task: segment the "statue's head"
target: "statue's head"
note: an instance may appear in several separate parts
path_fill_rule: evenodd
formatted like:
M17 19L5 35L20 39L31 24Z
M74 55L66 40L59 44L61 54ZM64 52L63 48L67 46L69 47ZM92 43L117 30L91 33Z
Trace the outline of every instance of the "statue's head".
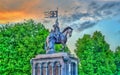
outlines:
M72 28L68 26L69 27L67 27L61 32L63 33L67 31L67 32L69 35L70 38L72 35L73 28L72 30Z
M73 30L70 26L68 32L69 33L69 37L73 36L72 35L72 32Z

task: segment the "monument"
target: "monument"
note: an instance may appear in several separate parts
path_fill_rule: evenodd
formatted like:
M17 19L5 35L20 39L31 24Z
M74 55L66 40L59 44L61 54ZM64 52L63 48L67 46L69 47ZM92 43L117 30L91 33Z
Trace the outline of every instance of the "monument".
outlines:
M30 62L31 62L32 68L32 75L78 75L78 59L71 55L71 54L64 52L64 49L66 45L67 40L67 36L71 37L73 29L70 27L66 27L61 33L59 26L58 18L57 17L55 24L53 26L53 30L51 30L51 31L47 38L46 39L45 46L46 54L41 54L37 55L34 59L33 57ZM55 52L56 50L54 49L54 45L56 44L62 44L63 47L61 49L62 51L57 53ZM54 17L55 13L54 13L54 16L53 13L52 12L52 17ZM57 12L56 12L57 15L59 13Z

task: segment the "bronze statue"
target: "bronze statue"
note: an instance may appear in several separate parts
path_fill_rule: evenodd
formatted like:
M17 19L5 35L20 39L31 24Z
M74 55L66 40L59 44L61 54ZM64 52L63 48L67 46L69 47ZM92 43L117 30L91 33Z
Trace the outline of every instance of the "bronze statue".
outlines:
M66 27L61 33L60 31L58 19L56 19L56 21L54 25L53 24L54 30L51 30L51 31L46 40L45 47L46 53L48 54L55 53L54 46L56 44L62 44L62 46L63 46L61 50L65 51L64 50L67 40L67 36L68 34L70 38L71 37L73 29L70 27Z

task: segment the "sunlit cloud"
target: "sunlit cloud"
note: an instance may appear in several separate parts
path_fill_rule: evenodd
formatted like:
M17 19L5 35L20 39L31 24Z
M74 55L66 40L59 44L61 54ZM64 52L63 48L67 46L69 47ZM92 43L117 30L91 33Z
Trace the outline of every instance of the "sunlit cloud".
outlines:
M4 23L2 24L6 23L11 22L18 22L25 19L39 19L38 15L39 17L40 15L42 19L44 17L43 14L42 14L37 15L36 13L36 15L23 12L5 12L1 13L0 11L0 23Z
M39 5L41 4L42 0L34 0L36 1L30 0L10 0L12 1L6 0L0 0L0 23L16 22L20 21L24 19L37 19L42 18L40 19L44 18L44 15L42 9L40 9Z

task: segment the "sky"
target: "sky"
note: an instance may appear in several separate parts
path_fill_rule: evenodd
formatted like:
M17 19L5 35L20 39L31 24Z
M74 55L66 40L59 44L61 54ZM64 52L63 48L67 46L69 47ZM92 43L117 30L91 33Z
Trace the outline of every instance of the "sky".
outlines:
M59 19L61 30L62 31L65 27L70 26L74 29L72 37L68 39L68 40L67 44L71 51L75 49L75 45L76 41L78 38L82 38L84 34L88 34L92 35L96 30L99 31L101 31L104 36L105 34L105 39L110 46L110 48L114 51L117 46L120 46L120 8L120 0L0 0L0 24L12 23L21 22L25 20L26 19L32 19L36 21L36 22L40 22L44 24L46 28L48 28L50 31L52 28L53 23L54 25L55 19L51 19L45 18L44 12L50 10L56 10L57 6L59 9Z

